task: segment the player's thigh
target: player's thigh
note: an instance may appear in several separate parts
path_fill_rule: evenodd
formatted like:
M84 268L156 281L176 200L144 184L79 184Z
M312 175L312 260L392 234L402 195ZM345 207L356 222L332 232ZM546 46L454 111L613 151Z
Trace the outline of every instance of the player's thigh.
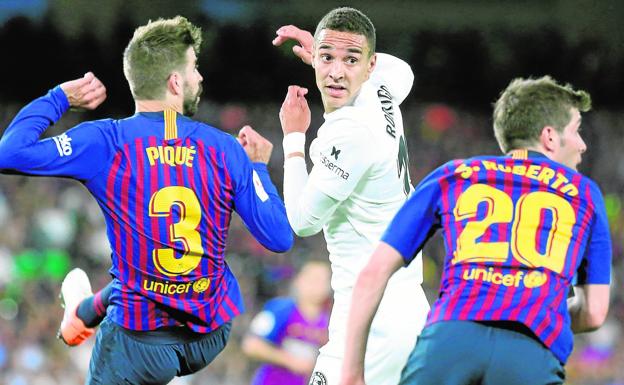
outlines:
M436 323L425 328L418 338L415 349L411 353L401 374L400 385L457 385L478 384L486 367L491 350L487 330L482 325L466 321L449 321Z
M200 340L180 345L181 358L181 370L177 375L181 376L194 373L202 369L215 359L218 354L225 348L230 334L231 326L231 321L222 325L217 329L209 333Z
M374 385L396 385L399 381L402 370L406 364L409 356L415 346L417 335L420 330L403 330L402 333L399 327L395 330L386 328L376 333L372 331L368 340L365 361L365 379L367 384Z
M87 385L150 384L166 384L174 378L179 369L179 362L175 352L171 346L148 344L134 339L125 333L122 329L107 318L104 319L99 328L89 367L89 371L86 382Z
M503 329L496 329L496 341L494 347L492 359L483 381L483 385L495 385L503 383L507 385L554 385L563 384L565 379L565 371L563 366L553 354L536 339L514 331Z

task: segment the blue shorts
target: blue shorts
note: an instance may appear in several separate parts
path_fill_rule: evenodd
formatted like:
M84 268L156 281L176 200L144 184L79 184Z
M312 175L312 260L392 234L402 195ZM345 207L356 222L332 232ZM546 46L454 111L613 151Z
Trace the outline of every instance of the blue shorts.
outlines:
M179 328L144 332L130 331L105 318L100 325L90 363L86 384L114 385L119 384L167 384L176 376L184 376L198 371L205 367L224 349L230 333L231 323L227 323L207 334L201 334L195 333L185 328Z
M530 385L563 384L565 379L565 371L562 365L549 349L527 331L521 328L515 329L507 326L514 323L502 323L498 326L470 321L446 321L433 324L423 329L403 371L399 385L500 385Z

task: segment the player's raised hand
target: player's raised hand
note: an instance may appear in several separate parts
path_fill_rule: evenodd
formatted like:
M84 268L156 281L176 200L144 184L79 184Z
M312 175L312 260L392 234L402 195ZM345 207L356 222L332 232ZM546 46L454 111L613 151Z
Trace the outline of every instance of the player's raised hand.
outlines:
M273 149L273 144L257 132L250 126L246 124L239 132L237 139L244 149L252 162L268 163Z
M81 78L65 82L60 85L61 88L67 97L71 107L79 109L85 109L92 110L98 107L106 98L106 89L104 85L92 72L88 72Z
M311 113L305 97L308 91L307 89L299 86L289 86L288 91L279 113L279 117L284 135L294 132L299 132L304 133L308 130L311 120Z
M281 26L277 31L275 39L272 41L273 45L278 46L289 40L295 40L300 44L293 46L292 50L294 54L300 58L305 64L311 65L312 61L312 54L314 39L313 35L309 32L301 29L293 25Z

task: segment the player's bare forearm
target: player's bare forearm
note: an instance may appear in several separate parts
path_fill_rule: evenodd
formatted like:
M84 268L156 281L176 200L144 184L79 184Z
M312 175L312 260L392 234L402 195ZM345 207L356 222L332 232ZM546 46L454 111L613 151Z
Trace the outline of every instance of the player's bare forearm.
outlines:
M568 299L568 310L570 314L572 332L576 333L580 333L592 331L598 329L605 321L608 311L610 292L610 286L606 285L582 285L574 288L574 297Z
M345 354L343 364L340 385L347 385L364 384L364 363L366 344L372 321L381 301L388 281L394 272L403 266L403 258L396 250L384 242L380 242L369 262L359 275L352 294L351 307L349 312Z

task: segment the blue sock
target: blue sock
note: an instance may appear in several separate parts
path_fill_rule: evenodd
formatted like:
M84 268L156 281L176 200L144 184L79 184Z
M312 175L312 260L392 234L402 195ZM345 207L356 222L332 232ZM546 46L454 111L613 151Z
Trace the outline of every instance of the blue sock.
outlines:
M91 328L99 325L106 315L106 310L109 303L109 298L112 291L112 281L104 288L93 295L82 300L76 311L76 315L84 322L87 327Z

